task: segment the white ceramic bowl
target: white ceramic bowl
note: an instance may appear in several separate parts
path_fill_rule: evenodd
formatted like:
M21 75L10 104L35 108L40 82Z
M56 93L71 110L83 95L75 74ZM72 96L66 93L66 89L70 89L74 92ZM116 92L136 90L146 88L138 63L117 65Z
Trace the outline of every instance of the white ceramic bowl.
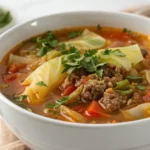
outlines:
M99 124L95 125L89 124L79 124L66 122L55 120L40 116L36 114L27 111L21 108L14 104L1 94L0 95L0 113L2 117L10 129L29 147L34 150L132 150L150 150L150 119L145 119L131 122L115 124ZM127 14L118 12L85 11L83 12L70 12L51 15L39 18L17 26L7 31L0 36L0 60L6 55L9 50L22 41L31 37L39 34L44 32L48 30L52 30L67 27L89 25L95 25L100 24L103 26L117 27L122 28L126 27L126 28L150 35L150 19L134 15Z

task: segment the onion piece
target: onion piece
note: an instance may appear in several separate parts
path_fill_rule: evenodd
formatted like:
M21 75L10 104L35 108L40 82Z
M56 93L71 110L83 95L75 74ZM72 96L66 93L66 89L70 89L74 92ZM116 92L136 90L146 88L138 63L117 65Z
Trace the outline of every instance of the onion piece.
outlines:
M131 120L140 119L148 117L150 117L150 103L145 103L141 104L133 108L126 110L121 110L121 111L125 118Z
M79 113L75 111L74 111L67 107L63 105L61 105L59 109L60 109L60 112L63 117L69 121L74 122L82 122L82 123L86 122L86 120L84 116L83 116Z

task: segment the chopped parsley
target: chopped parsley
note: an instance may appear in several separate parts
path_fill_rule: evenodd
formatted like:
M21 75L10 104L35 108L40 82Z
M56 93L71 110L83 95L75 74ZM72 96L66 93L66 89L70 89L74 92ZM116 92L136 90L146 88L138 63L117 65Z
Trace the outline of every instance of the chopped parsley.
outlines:
M123 90L115 90L118 92L123 96L125 96L129 95L133 93L132 89L128 89L130 90L121 91Z
M74 38L82 34L82 32L80 31L73 31L68 34L68 38Z
M36 54L40 57L41 57L45 55L46 55L46 53L55 48L58 46L58 42L55 38L53 33L50 31L49 31L46 36L42 38L43 37L37 37L36 41L37 45L37 46L39 49L38 53Z
M49 87L42 81L39 82L35 85L42 86Z
M69 98L70 97L67 96L63 97L58 100L54 103L49 104L51 103L45 105L47 106L45 107L50 108L57 108L66 103L69 99Z
M97 30L101 30L102 28L100 24L97 25Z
M129 29L125 28L123 30L124 33L127 33L133 36L135 36L137 34L133 31Z
M27 99L27 95L21 95L17 97L16 100L19 101L23 101L26 97Z
M104 54L102 55L108 55L113 54L120 57L124 57L127 56L118 49L114 50L111 50L107 48L108 49L106 49L100 53Z
M67 72L69 76L75 69L78 69L82 67L87 71L90 72L95 73L99 76L102 77L103 71L102 67L106 65L108 63L101 63L100 60L99 56L94 55L96 54L98 50L96 49L87 50L84 54L83 56L81 53L82 52L78 50L74 47L70 47L70 49L69 50L65 50L61 52L64 54L68 54L63 56L65 57L62 58L62 63L64 67L64 71L63 69L62 73Z

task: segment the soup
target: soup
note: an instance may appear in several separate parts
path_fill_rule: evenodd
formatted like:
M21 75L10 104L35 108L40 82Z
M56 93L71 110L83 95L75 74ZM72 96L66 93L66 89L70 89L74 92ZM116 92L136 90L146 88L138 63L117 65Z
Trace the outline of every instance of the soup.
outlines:
M130 30L126 28L122 29L109 28L98 26L92 27L79 27L67 28L54 31L49 31L41 35L34 37L22 42L13 49L5 56L0 65L0 89L3 94L13 102L23 108L34 113L51 118L65 121L81 123L91 123L95 124L104 123L114 123L135 120L150 117L150 56L149 52L150 48L150 37Z

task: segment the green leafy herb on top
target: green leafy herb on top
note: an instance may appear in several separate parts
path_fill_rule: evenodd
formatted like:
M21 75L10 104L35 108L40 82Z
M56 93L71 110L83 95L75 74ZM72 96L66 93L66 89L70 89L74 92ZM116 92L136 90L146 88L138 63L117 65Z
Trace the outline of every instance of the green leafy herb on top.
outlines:
M98 30L101 30L102 28L100 24L98 24L97 27Z
M38 53L36 54L40 57L41 57L45 55L46 53L55 48L58 46L58 42L55 38L53 33L50 31L49 31L46 36L42 38L43 37L38 37L36 40L37 46L39 49Z
M129 29L125 28L123 30L124 33L127 33L134 36L137 34L135 32Z
M82 32L80 31L73 31L68 34L68 38L74 38L80 35L81 35Z
M126 79L133 80L143 80L143 77L130 75L126 77Z
M7 25L8 24L12 21L12 17L10 12L8 11L6 11L0 8L0 28L1 28Z
M83 67L83 68L89 72L91 72L95 73L101 77L102 77L103 71L102 69L104 65L108 64L106 63L100 63L100 59L99 56L94 55L96 54L98 50L97 49L87 50L84 54L83 56L81 53L82 52L78 50L74 47L70 47L69 50L64 50L63 49L62 54L68 54L63 56L65 57L62 58L62 63L64 67L64 71L63 69L62 73L67 72L69 76L75 69Z
M58 100L54 103L49 104L51 103L45 105L47 106L45 107L50 108L56 108L66 103L69 99L69 98L70 97L67 96L63 97Z
M17 97L16 100L19 101L23 101L26 97L27 99L27 95L21 95Z
M39 82L35 85L42 86L49 87L42 81Z
M108 55L113 54L120 57L124 57L127 56L118 49L114 50L111 50L107 48L108 49L106 49L100 53L104 54L102 55Z

